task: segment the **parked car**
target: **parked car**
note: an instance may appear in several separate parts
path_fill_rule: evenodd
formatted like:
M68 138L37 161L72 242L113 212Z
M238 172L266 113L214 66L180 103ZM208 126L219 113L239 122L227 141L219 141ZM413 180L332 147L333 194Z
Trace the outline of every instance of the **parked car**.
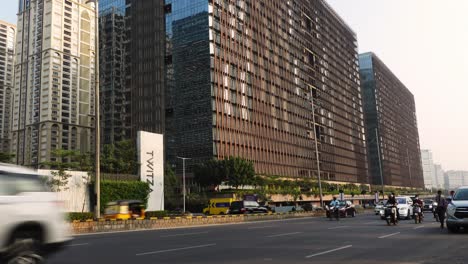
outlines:
M461 227L468 228L468 186L464 186L459 188L456 192L452 199L447 208L447 219L446 221L448 230L451 232L458 232Z
M229 210L230 215L231 214L244 214L263 213L267 213L268 209L259 205L258 202L254 201L235 201L231 203Z
M341 218L345 218L349 216L354 217L356 216L356 210L355 206L350 202L352 201L340 201L339 208L339 213ZM330 218L330 211L328 210L327 209L326 214L327 218Z
M39 263L49 254L57 251L71 241L68 230L68 226L65 221L65 216L56 194L50 191L35 171L17 166L0 163L0 211L4 213L0 220L0 263L33 263Z
M400 197L396 197L396 198L398 205L397 204L398 214L400 219L411 219L413 216L413 206L412 208L413 202L410 196L401 196ZM380 216L382 220L385 220L385 214L384 209L380 210Z
M374 209L375 214L378 215L379 215L380 212L384 207L387 202L387 200L382 200L384 201L379 201L381 202L377 203Z
M431 200L424 200L424 202L423 211L427 211L432 212L435 210L436 206L435 201Z

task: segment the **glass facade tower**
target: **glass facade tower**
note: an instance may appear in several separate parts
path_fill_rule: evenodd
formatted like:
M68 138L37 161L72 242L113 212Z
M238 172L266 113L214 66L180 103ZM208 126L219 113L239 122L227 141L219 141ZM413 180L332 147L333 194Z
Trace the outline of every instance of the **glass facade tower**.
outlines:
M293 1L165 0L166 22L166 57L167 99L166 103L167 155L169 162L175 163L175 155L193 158L195 163L214 158L221 159L231 156L239 156L254 162L256 172L263 175L275 175L295 177L317 177L316 152L319 156L322 179L335 181L367 183L368 179L363 110L360 85L356 35L328 5L325 1Z
M359 56L362 86L367 129L367 139L369 150L369 163L371 180L372 184L381 184L379 161L382 168L383 181L385 185L402 186L408 186L420 188L424 188L424 180L420 149L414 96L380 59L374 53L364 53Z

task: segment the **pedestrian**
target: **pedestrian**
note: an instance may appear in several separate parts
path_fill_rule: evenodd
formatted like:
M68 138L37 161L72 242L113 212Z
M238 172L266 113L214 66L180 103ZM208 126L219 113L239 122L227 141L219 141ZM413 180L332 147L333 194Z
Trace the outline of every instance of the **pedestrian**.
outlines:
M445 216L448 203L444 197L442 197L442 192L440 189L437 193L437 197L436 195L435 200L437 203L436 212L438 216L440 223L441 223L440 228L442 229L444 228Z

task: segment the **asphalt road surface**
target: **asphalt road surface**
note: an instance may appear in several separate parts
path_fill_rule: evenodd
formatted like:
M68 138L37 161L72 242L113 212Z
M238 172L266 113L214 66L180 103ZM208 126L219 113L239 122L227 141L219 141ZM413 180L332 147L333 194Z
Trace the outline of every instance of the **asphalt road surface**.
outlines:
M374 215L367 214L332 222L324 218L308 218L217 226L163 230L127 232L119 233L77 236L71 245L61 252L51 257L48 263L53 264L110 263L114 264L133 263L286 263L373 263L385 264L390 263L452 263L468 263L468 231L457 234L449 234L446 229L441 230L439 225L428 213L423 224L416 225L413 220L401 220L397 226L387 226L385 221Z

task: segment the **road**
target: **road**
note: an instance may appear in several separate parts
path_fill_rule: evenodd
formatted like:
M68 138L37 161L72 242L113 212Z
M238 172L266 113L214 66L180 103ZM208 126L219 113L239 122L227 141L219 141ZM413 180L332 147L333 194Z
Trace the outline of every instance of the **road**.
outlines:
M307 218L216 226L162 230L130 232L77 236L72 244L63 251L51 257L49 264L113 263L111 264L135 263L284 263L377 263L381 264L392 263L468 263L468 231L457 234L449 234L446 229L441 230L438 224L428 215L424 224L416 225L413 221L401 220L398 226L389 226L376 215L367 214L332 222L324 218Z

